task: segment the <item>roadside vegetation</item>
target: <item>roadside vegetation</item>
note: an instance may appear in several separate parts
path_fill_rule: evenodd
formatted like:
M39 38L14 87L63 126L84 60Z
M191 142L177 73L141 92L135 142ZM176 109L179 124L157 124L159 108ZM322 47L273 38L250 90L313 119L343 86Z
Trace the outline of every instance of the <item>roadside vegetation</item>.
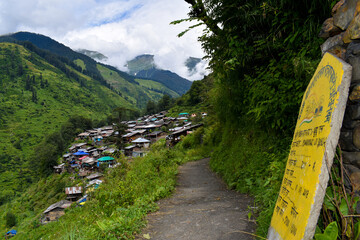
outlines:
M258 236L266 237L274 207L279 191L297 117L303 94L321 58L320 45L324 42L318 36L322 24L331 14L331 9L338 1L311 1L307 0L297 1L286 0L246 1L185 0L190 6L188 18L172 22L179 25L183 22L194 22L193 26L178 35L181 36L193 28L202 25L205 29L199 39L210 63L212 86L206 93L202 101L212 119L205 130L204 144L210 146L212 150L210 164L213 170L220 174L230 187L244 193L249 193L255 197L254 206L249 206L256 217ZM336 222L338 227L339 236L346 237L351 235L344 232L354 231L355 220L351 220L351 224L344 224L344 212L337 214L341 201L346 202L347 196L341 200L342 191L335 191L337 196L331 204L332 213L324 211L318 225L317 234L326 233L317 237L332 237L327 239L336 239L338 234L329 234L330 230L337 229ZM339 190L341 183L339 176L340 168L334 170L335 189ZM342 204L349 207L346 213L353 212L353 206ZM329 224L329 229L324 231ZM339 167L341 163L334 166Z
M120 166L106 170L104 182L96 191L91 194L90 198L84 206L80 207L74 203L72 207L66 210L66 214L57 221L44 225L40 225L39 220L43 211L51 200L51 202L57 201L64 197L64 188L69 180L69 174L54 175L35 184L19 198L11 203L1 206L0 229L8 229L14 225L11 219L7 215L12 214L18 233L14 239L132 239L134 234L146 225L145 217L147 213L158 209L155 201L168 196L172 193L176 185L176 176L178 166L188 161L196 160L207 156L207 151L201 150L200 143L203 130L199 130L193 134L186 137L183 142L170 149L166 147L165 139L159 141L153 145L150 153L145 157L133 159L131 163L126 162L123 157L118 156L117 160ZM82 180L74 180L80 182Z

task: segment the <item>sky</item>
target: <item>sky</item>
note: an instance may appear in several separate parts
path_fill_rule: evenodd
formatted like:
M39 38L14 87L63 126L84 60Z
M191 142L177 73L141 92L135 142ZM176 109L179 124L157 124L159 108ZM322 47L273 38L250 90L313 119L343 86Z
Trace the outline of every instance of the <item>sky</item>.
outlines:
M192 30L179 39L176 35L188 28L189 22L176 25L169 25L172 21L186 18L190 6L183 0L10 0L0 0L0 35L22 31L27 31L46 35L68 46L74 50L85 49L99 52L108 57L107 64L113 65L121 70L126 70L126 62L141 54L155 54L155 61L158 67L175 72L181 76L191 80L200 80L203 74L208 74L207 63L203 61L197 65L198 70L196 74L190 76L184 63L189 56L202 58L204 53L197 39L202 33L202 28Z

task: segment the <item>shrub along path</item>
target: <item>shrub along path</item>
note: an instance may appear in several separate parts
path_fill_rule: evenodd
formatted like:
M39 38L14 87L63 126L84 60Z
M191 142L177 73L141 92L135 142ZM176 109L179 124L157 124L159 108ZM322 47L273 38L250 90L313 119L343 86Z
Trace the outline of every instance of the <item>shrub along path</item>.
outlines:
M186 240L213 240L218 239L225 240L242 239L240 240L255 239L252 235L255 230L255 226L254 222L248 220L248 206L252 206L252 200L249 196L237 193L227 189L225 185L220 178L209 169L209 159L203 159L195 162L191 162L179 167L178 186L173 196L158 202L160 210L148 216L148 226L136 239L171 240L179 239Z

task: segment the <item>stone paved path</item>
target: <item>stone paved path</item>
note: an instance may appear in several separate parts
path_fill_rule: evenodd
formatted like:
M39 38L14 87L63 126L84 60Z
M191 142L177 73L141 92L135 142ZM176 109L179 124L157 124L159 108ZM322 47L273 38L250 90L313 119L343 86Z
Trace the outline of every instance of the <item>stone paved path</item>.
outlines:
M160 210L148 216L148 226L136 239L146 239L149 235L151 240L233 240L237 239L241 240L256 239L251 235L243 232L254 233L255 225L253 222L248 220L248 206L252 206L252 200L249 196L237 193L227 189L225 185L220 178L208 168L209 159L205 159L194 162L190 162L180 167L176 191L172 197L159 201Z

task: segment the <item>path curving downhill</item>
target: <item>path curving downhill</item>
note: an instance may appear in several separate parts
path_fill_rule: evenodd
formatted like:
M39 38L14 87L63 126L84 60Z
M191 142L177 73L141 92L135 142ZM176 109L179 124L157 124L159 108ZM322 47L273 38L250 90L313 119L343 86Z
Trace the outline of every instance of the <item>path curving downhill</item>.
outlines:
M248 206L252 206L253 201L249 196L228 190L222 180L214 173L209 168L209 158L191 162L179 167L178 184L175 194L171 197L158 202L160 208L158 212L153 213L148 216L148 226L136 239L169 240L246 240L255 239L252 235L255 230L255 226L254 222L248 220Z

